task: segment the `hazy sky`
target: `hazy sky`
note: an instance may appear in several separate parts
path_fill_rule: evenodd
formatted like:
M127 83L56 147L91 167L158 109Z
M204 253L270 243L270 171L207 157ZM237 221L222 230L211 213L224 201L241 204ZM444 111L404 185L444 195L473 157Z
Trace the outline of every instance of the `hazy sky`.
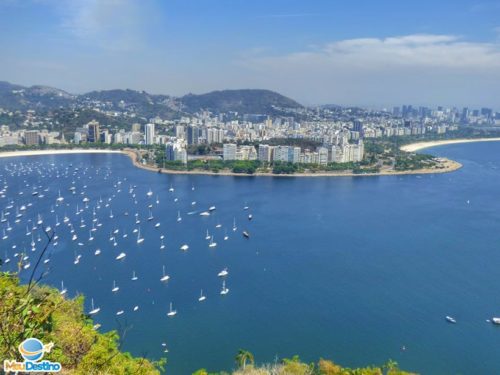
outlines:
M376 0L134 0L0 0L0 79L25 85L44 84L79 93L95 89L130 88L156 93L179 95L229 88L265 88L275 90L306 104L330 103L379 107L398 104L491 106L500 110L500 1L442 0Z

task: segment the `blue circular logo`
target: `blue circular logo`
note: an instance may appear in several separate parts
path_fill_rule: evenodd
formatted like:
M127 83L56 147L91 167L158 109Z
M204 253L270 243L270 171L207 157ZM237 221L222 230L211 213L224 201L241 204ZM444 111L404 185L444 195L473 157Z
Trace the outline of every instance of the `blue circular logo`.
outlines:
M35 338L29 338L22 342L19 346L19 350L22 356L26 360L33 361L37 361L41 360L44 354L44 347L43 343L39 340Z

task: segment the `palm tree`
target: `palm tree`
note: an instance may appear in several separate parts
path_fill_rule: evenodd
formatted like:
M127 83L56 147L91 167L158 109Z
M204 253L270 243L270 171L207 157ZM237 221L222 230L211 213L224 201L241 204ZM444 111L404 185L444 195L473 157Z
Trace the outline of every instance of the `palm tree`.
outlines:
M246 350L240 349L237 354L235 358L236 362L237 363L239 367L243 367L243 369L245 369L247 361L251 364L254 364L254 357L252 353Z

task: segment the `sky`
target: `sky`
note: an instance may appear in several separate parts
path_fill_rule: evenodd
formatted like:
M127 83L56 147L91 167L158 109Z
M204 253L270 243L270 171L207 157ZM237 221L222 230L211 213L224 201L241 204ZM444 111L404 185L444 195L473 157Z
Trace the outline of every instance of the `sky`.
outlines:
M220 89L261 88L277 91L307 105L326 104L353 105L377 108L406 104L482 107L489 106L500 110L500 1L477 0L227 0L0 0L0 80L26 85L41 84L56 87L74 93L105 89L126 88L179 96L189 93L202 93Z

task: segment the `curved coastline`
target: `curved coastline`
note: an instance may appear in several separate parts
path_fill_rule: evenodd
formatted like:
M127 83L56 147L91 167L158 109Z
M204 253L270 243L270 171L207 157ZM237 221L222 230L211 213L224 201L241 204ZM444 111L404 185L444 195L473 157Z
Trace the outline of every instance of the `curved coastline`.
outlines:
M428 141L412 143L405 145L401 146L400 149L407 152L413 152L424 149L439 146L445 145L465 143L482 142L489 142L500 141L500 138L481 138L473 139L475 138L465 139L452 139L448 140Z
M292 174L288 175L284 174L262 173L247 174L224 171L219 172L205 171L192 171L172 170L145 165L140 162L136 150L129 149L119 150L93 149L69 149L67 150L37 150L15 151L0 152L0 158L13 157L54 155L67 154L80 154L103 153L124 154L129 156L134 166L151 172L169 174L196 175L226 176L243 177L286 177L290 178L299 177L365 177L384 176L407 175L432 174L437 173L446 173L454 171L462 167L461 163L445 158L440 158L442 168L433 168L403 171L385 170L375 173L355 174L351 172L330 172L308 173ZM428 147L436 146L436 144L425 146Z

